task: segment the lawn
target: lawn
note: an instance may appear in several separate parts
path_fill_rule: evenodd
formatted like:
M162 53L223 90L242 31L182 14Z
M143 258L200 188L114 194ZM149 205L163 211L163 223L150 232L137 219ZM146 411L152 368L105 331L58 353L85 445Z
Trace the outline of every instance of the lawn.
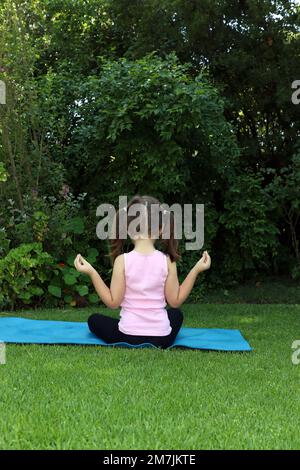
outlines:
M0 449L180 449L300 449L299 425L300 407L300 366L293 365L291 359L293 341L300 338L300 305L202 304L185 304L182 309L185 315L184 326L239 328L254 349L251 353L232 353L177 349L166 350L87 346L7 345L7 365L0 365ZM28 318L86 321L91 309L77 310L40 310L14 313L2 312L1 316L22 316ZM119 311L102 310L115 316Z

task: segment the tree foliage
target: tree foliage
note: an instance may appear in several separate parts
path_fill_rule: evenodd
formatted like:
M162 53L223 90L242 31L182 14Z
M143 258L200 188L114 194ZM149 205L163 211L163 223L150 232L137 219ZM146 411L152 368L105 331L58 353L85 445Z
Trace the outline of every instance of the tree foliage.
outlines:
M117 203L119 194L149 193L168 203L205 203L205 247L210 249L218 269L207 274L208 285L228 285L259 273L270 274L274 272L300 277L299 230L299 107L292 103L292 81L299 79L300 25L299 7L295 2L286 0L190 0L131 0L0 0L0 79L5 82L7 91L6 104L0 106L0 254L4 255L24 242L37 241L59 262L65 262L75 247L85 250L99 247L99 265L108 277L110 269L95 234L96 208L102 202ZM80 240L66 228L77 212L85 228ZM186 273L198 254L184 251L184 259L180 264L181 272ZM288 262L283 265L279 260L284 253Z

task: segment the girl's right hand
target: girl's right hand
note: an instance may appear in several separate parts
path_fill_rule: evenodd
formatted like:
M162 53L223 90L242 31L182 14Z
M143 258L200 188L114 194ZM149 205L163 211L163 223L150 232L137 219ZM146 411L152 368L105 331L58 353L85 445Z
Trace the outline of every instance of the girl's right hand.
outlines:
M198 273L200 273L204 271L209 269L211 265L211 259L207 251L204 251L202 256L200 260L196 263L195 267Z
M74 261L74 265L77 271L85 274L90 275L95 271L92 265L79 254L78 254L75 259Z

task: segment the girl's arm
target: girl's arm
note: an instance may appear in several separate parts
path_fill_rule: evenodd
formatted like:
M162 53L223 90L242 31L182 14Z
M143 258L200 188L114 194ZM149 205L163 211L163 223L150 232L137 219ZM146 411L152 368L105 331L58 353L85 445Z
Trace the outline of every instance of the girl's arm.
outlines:
M75 267L78 271L89 275L96 291L100 298L107 307L113 309L119 307L124 297L125 291L124 259L124 255L120 255L116 258L114 263L111 281L110 288L108 287L102 279L99 273L94 269L92 265L85 260L81 255L77 255L74 262Z
M208 254L206 250L202 257L191 270L181 285L179 285L176 262L172 262L168 256L168 270L169 270L165 285L165 296L167 301L170 306L174 308L178 308L187 298L192 290L198 274L210 268L211 262L210 256Z

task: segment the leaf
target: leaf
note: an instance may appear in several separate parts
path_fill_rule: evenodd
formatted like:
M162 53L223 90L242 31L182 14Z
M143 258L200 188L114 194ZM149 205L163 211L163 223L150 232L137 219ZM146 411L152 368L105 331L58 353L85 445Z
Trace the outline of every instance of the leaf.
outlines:
M82 273L81 273L78 271L73 267L73 268L68 266L65 266L64 270L65 268L64 276L68 275L73 277L75 278L79 277Z
M82 218L80 217L74 217L67 222L66 226L66 230L69 232L77 234L82 234L84 231L84 222Z
M89 302L95 304L99 302L99 298L97 294L90 294L88 297Z
M25 301L26 300L30 300L31 296L32 296L30 292L26 291L28 292L21 293L19 296L21 299Z
M32 287L31 290L32 295L34 295L39 296L43 294L43 289L39 287Z
M94 263L96 260L99 253L97 249L95 248L89 248L87 252L87 256L86 258L89 263Z
M69 285L74 285L76 282L76 276L75 276L71 274L65 274L63 278L66 284Z
M72 254L68 255L67 259L67 263L71 266L73 267L74 265L74 261L76 256L75 254Z
M88 287L84 285L80 286L76 286L76 290L79 294L80 296L84 296L88 294Z
M57 286L49 285L48 287L48 291L54 296L60 298L61 298L62 293L61 292L61 288Z

